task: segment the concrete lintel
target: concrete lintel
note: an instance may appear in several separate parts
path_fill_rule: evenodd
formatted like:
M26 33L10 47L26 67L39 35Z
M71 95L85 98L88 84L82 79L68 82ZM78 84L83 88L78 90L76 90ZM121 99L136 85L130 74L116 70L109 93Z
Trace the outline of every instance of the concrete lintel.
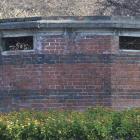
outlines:
M88 16L86 17L37 17L23 18L5 19L1 19L0 22L0 30L4 30L23 29L44 29L48 29L69 28L78 28L76 29L83 28L87 29L90 28L110 29L140 29L140 17L118 17L100 16Z

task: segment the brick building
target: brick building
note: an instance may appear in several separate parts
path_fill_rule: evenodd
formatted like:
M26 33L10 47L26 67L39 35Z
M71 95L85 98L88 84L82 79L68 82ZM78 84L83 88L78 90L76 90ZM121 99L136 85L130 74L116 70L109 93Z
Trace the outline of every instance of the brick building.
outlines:
M47 18L37 17L32 18L6 19L0 20L0 111L5 111L18 110L22 108L30 108L42 110L53 109L71 109L82 110L89 107L98 105L112 107L117 109L121 109L131 107L140 107L140 19L137 17L49 17Z

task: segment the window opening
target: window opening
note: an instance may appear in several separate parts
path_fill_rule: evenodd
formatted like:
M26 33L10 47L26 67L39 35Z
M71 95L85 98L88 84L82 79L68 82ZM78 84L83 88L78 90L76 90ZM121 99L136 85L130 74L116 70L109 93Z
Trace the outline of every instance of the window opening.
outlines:
M119 37L120 49L131 50L140 50L140 37L133 37L125 36L121 36Z
M2 47L3 51L9 51L24 50L32 50L33 48L33 37L31 36L27 36L25 37L8 37L2 38Z

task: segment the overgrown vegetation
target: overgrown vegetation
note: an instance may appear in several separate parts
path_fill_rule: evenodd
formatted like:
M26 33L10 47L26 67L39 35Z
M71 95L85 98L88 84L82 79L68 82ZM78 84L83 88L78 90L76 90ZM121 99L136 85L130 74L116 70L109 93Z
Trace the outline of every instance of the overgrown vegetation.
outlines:
M59 111L39 112L28 111L14 112L7 114L0 114L0 139L3 140L140 140L140 109L136 109L123 111L113 111L109 109L97 108L95 109L89 109L85 112L65 111Z
M4 0L0 1L0 18L18 17L22 17L39 16L80 16L93 15L94 7L95 9L95 4L96 0L58 0L19 0Z
M39 16L84 16L103 15L119 15L128 16L133 15L131 16L140 15L140 0L19 0L1 0L0 3L0 18L22 17Z

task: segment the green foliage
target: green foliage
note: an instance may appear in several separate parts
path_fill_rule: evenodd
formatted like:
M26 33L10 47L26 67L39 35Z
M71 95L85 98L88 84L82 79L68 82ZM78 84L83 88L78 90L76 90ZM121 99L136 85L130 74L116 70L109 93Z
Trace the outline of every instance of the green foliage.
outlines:
M114 111L109 109L101 108L92 108L84 112L68 111L60 111L40 112L26 111L7 113L9 114L0 114L0 140L140 140L140 109L136 109L121 111Z

